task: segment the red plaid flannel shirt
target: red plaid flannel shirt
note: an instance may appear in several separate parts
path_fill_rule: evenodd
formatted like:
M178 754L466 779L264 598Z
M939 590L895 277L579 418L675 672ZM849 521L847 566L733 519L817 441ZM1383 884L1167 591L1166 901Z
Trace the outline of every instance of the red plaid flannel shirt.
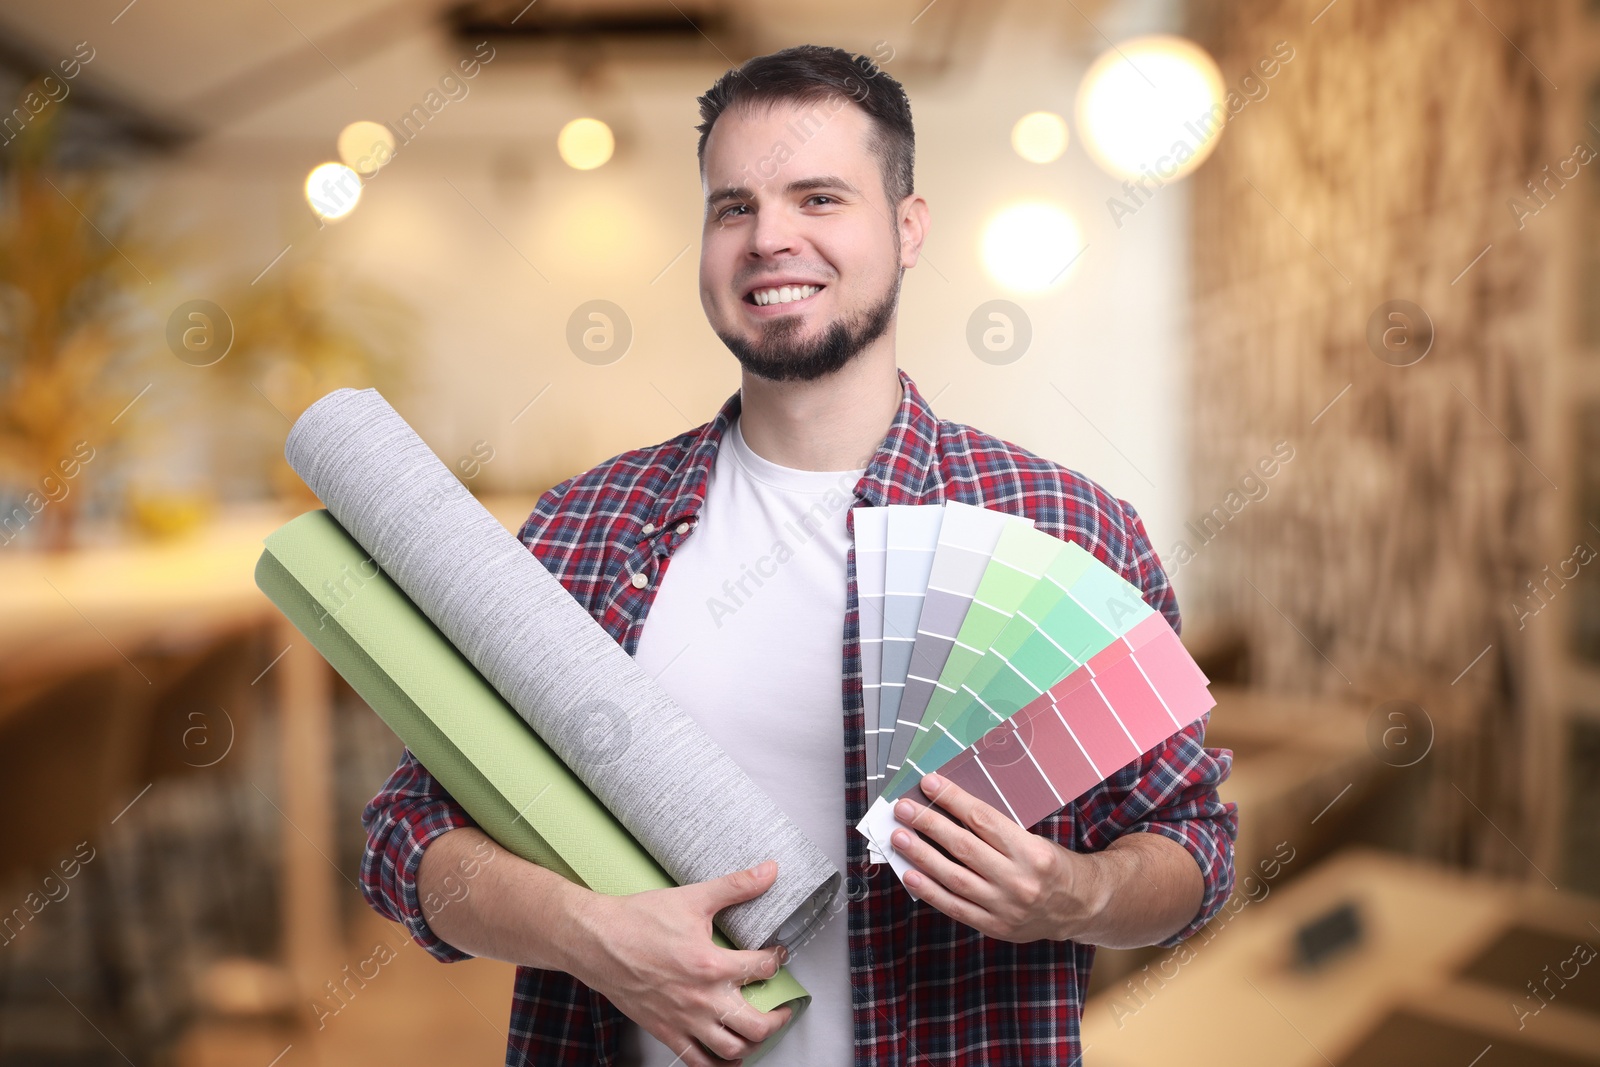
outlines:
M846 785L847 882L836 906L846 910L858 1065L949 1064L1025 1067L1046 1063L1075 1064L1080 1056L1079 1024L1095 946L1049 940L1018 944L992 939L909 896L886 864L867 864L864 838L853 829L867 805L855 557L850 551L842 665ZM736 392L709 423L654 446L625 452L544 492L518 537L631 656L672 554L692 533L722 436L741 406ZM1180 627L1176 598L1135 511L1087 478L996 437L936 417L903 370L904 397L892 426L855 490L856 505L937 504L950 499L1033 518L1041 531L1079 543L1142 590L1147 602ZM1236 809L1219 801L1215 789L1231 770L1231 751L1202 747L1207 717L1131 763L1033 829L1078 852L1095 852L1127 833L1156 832L1184 846L1203 873L1204 897L1192 921L1161 944L1171 946L1199 930L1224 904L1232 889ZM408 751L362 815L368 837L361 870L363 894L377 912L406 926L414 940L441 962L471 958L433 935L423 916L415 880L423 850L434 837L473 821ZM506 1065L614 1065L623 1015L608 1000L564 972L518 967L510 1013Z

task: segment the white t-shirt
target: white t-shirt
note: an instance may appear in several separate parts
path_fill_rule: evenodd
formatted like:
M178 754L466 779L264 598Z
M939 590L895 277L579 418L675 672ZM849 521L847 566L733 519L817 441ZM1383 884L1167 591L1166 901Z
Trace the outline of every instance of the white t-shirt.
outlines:
M841 674L849 540L844 521L863 470L840 472L803 471L772 464L749 449L735 418L718 452L698 522L667 563L637 645L635 658L840 869L846 868L844 744ZM763 1063L764 1067L806 1067L853 1062L853 1026L844 895L842 891L809 940L792 949L788 969L812 996L812 1003ZM669 1067L680 1060L659 1041L629 1020L623 1028L623 1064L637 1041L643 1067Z

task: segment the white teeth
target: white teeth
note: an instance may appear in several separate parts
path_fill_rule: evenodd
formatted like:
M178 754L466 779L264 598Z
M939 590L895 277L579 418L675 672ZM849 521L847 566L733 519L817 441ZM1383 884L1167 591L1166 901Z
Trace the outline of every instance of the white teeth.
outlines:
M755 303L762 306L785 303L806 298L821 290L821 286L807 285L801 286L784 286L756 291L751 295Z

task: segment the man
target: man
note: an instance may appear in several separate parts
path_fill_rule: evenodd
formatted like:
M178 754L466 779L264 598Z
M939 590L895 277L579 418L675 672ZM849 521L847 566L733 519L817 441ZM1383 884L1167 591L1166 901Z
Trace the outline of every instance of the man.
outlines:
M915 266L929 227L928 204L912 190L913 129L902 87L863 57L807 45L747 61L701 96L700 157L706 204L700 274L702 304L713 329L742 365L741 386L711 422L658 445L626 452L545 492L518 535L541 562L845 872L847 892L787 965L815 998L765 1064L1069 1064L1079 1057L1078 1024L1095 946L1175 945L1218 911L1232 888L1236 813L1215 796L1232 756L1202 747L1204 721L1182 731L1030 831L932 775L921 784L936 806L905 815L909 893L852 828L868 806L852 508L959 501L1031 517L1041 531L1080 543L1127 578L1177 628L1177 602L1134 510L1085 478L1000 439L936 418L895 359L896 306L903 270ZM487 839L409 753L365 812L364 894L439 960L486 956L519 963L506 1063L708 1065L740 1060L789 1019L788 1007L763 1015L745 1005L737 986L774 972L783 950L723 950L709 940L715 911L763 892L776 875L771 862L709 882L606 898L502 851L444 906L430 907Z

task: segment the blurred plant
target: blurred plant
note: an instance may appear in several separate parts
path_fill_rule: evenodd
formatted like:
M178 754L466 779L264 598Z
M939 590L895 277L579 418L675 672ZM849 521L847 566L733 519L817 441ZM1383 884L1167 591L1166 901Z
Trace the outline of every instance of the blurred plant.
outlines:
M135 332L140 305L128 290L152 284L135 263L157 271L160 252L138 240L114 208L106 183L99 175L52 173L47 161L63 107L58 105L37 116L11 141L0 186L0 485L26 486L27 500L47 501L36 513L42 545L51 550L67 547L83 493L52 491L59 465L73 456L75 442L83 441L96 452L109 451L136 423L116 418L133 396L108 388L117 373L139 358L142 343Z
M284 423L333 388L374 386L390 395L404 383L404 368L415 357L420 325L414 308L383 287L317 260L279 263L264 276L220 285L216 301L232 324L232 344L214 365L194 365L169 348L161 326L172 309L174 275L180 268L205 267L206 250L196 237L163 230L146 210L136 234L107 174L63 171L52 162L63 105L38 116L10 144L0 181L0 490L20 490L37 506L15 514L38 525L41 545L52 550L69 547L83 493L52 494L57 468L83 440L100 455L174 417L205 419L202 431L234 449L224 468L234 479L238 461L255 468L263 485L295 504L315 504L312 496L282 458ZM152 488L163 471L153 467L123 480L123 509L140 531L156 536L180 532L208 515L214 486L183 492ZM152 397L131 410L129 405L146 385L154 385ZM97 481L115 467L115 459L96 463Z
M310 260L282 267L256 284L236 284L220 301L232 318L236 340L230 354L218 364L258 406L261 398L249 396L252 387L289 420L328 392L343 386L376 388L390 398L405 380L405 367L415 359L421 325L415 310L408 302L381 286L320 261ZM315 504L316 498L283 459L281 435L288 428L271 415L278 427L266 437L274 443L268 458L267 481L279 496L294 503Z

